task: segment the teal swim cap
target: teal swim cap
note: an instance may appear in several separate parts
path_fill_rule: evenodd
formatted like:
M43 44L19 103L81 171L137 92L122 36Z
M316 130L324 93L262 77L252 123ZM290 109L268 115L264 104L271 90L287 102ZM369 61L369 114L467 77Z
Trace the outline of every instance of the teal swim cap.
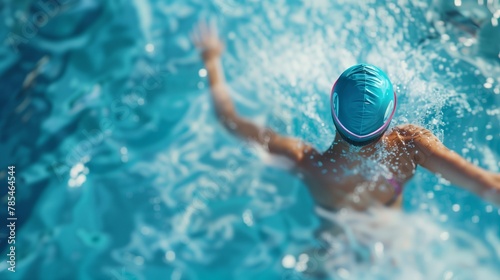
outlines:
M340 135L348 142L355 145L365 145L380 138L388 128L396 109L397 98L391 82L387 76L382 70L375 66L367 64L359 64L351 67L344 71L335 83L332 89L331 96L331 105L333 121Z

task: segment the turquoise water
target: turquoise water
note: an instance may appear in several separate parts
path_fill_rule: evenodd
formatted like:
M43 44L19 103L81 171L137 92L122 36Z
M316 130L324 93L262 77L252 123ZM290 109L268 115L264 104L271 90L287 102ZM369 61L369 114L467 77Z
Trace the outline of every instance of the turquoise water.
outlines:
M17 272L9 272L4 246L0 266L0 279L322 279L306 272L324 263L331 279L496 279L500 274L500 210L421 168L405 190L404 213L382 211L361 215L338 215L339 223L364 244L362 249L340 238L325 243L314 235L320 224L304 184L261 150L232 136L217 123L209 96L203 66L187 35L198 18L211 17L218 21L228 49L222 59L239 113L280 133L300 137L324 150L329 146L334 136L329 107L330 86L345 68L360 61L376 64L387 72L398 90L399 107L392 125L415 123L432 130L445 144L475 164L492 171L500 172L500 60L490 51L500 44L494 32L490 36L470 22L454 25L442 19L447 6L428 1L358 1L313 1L211 1L47 1L11 1L0 3L4 24L0 30L4 43L0 49L0 117L0 168L16 164L18 179L16 197L19 221L16 238ZM33 89L19 94L23 79L43 56L49 56ZM470 17L484 25L489 12L480 9ZM317 248L338 248L336 257L322 257ZM357 262L355 256L361 250L369 253L371 262ZM36 25L31 17L41 11L47 14ZM5 220L6 208L3 202L0 219Z

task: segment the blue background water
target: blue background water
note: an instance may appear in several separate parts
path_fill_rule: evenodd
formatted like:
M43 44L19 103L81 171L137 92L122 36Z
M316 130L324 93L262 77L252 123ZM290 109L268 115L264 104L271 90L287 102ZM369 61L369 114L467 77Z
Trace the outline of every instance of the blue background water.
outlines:
M3 229L0 279L300 279L301 274L286 264L285 255L300 261L299 254L319 244L313 233L319 224L311 199L301 181L281 168L256 148L231 136L218 124L214 114L200 60L187 35L198 18L216 17L227 46L223 62L238 112L260 124L267 125L281 133L302 138L323 150L330 144L334 134L328 102L330 86L345 68L357 62L372 62L387 71L397 88L400 103L393 124L416 123L433 131L447 146L481 167L500 172L500 69L498 57L485 55L483 42L440 19L441 6L425 1L358 1L313 1L211 1L12 1L0 3L3 22L0 34L4 44L0 49L0 138L0 168L15 164L17 173L17 273L7 271L5 239L7 232ZM500 211L496 208L420 168L412 181L405 188L404 216L395 215L396 229L420 234L429 239L410 241L410 251L396 248L389 252L404 261L396 268L383 262L370 268L352 262L346 271L331 271L333 277L392 279L405 276L453 279L494 279L500 266ZM24 78L44 55L50 57L34 87L25 93L19 92ZM35 25L32 17L41 11L47 15ZM385 233L373 233L374 239L383 238ZM407 223L414 218L425 223ZM4 221L6 206L0 209Z

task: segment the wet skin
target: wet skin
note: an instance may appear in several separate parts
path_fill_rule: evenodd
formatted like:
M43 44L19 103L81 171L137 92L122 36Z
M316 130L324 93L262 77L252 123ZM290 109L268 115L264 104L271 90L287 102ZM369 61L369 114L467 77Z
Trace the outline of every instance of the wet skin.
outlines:
M305 150L304 156L297 166L296 170L300 174L318 205L328 209L334 210L345 207L363 210L370 206L385 205L389 202L391 207L399 208L401 203L401 196L388 181L388 177L393 178L395 182L402 186L413 176L417 165L411 155L399 139L397 129L387 134L377 142L360 148L354 147L344 141L337 134L336 139L329 149L322 153L318 153L315 149L309 148Z
M495 204L500 205L500 175L487 171L468 162L456 153L447 148L427 129L409 124L396 127L389 131L378 141L359 148L351 145L337 134L330 148L324 152L319 152L312 146L298 139L279 135L270 129L258 126L246 119L239 116L234 108L225 79L221 61L223 45L218 36L215 24L208 24L201 22L191 35L192 40L201 53L208 75L211 93L217 115L221 123L232 133L242 138L259 144L272 154L286 157L294 163L296 174L304 180L317 204L329 209L351 208L357 210L365 210L376 205L385 205L395 197L394 187L388 182L391 178L402 186L411 179L419 165L434 173L439 174L452 183L470 191ZM399 207L401 203L401 195L399 195L391 207Z

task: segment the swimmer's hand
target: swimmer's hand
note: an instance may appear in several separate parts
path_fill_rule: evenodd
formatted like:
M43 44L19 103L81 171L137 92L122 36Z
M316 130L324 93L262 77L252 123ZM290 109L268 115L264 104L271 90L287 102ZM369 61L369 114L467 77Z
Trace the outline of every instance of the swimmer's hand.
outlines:
M194 28L190 35L190 37L195 46L200 50L202 56L205 61L220 57L224 49L224 45L220 39L218 34L218 30L215 21L211 20L210 22L200 21Z

